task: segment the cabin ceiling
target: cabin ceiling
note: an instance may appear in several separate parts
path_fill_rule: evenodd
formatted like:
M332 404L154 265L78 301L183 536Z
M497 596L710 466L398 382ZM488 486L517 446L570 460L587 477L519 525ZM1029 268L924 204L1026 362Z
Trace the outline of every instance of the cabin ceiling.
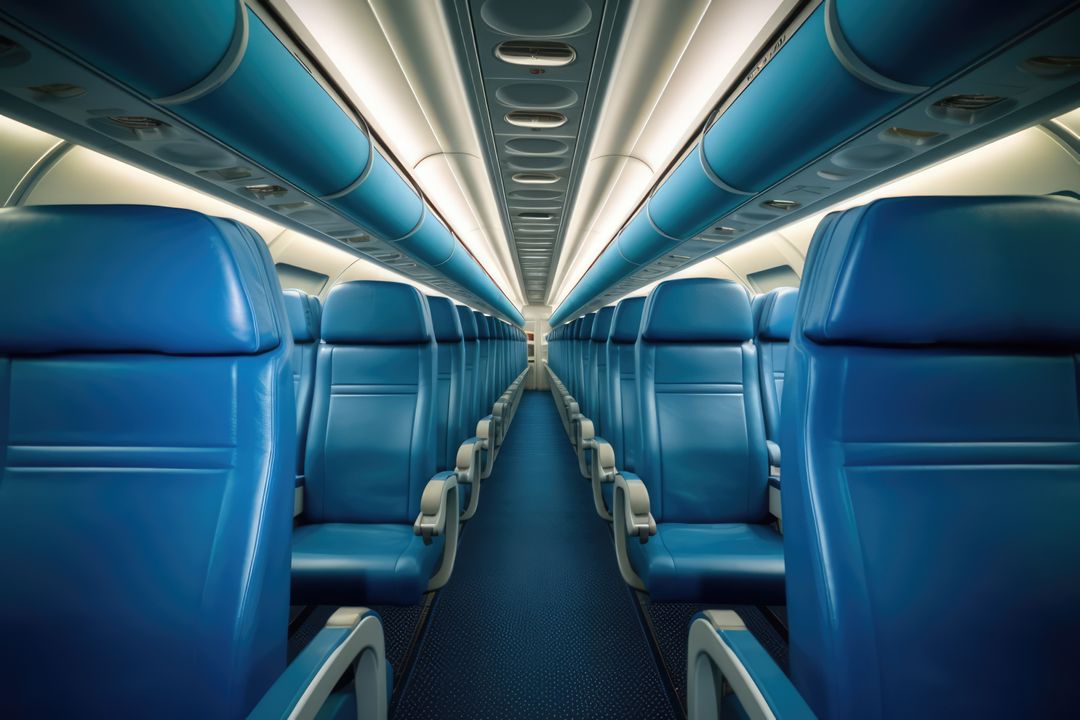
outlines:
M727 3L710 0L543 0L429 0L419 1L267 0L334 77L497 284L516 303L551 307L564 297L642 201L715 104L797 0ZM520 64L500 59L500 48L538 59ZM529 121L541 124L550 113L554 127L528 126ZM570 52L571 62L558 64L560 52Z
M628 0L553 0L528 4L513 0L480 0L454 3L451 11L465 76L477 109L491 176L516 268L529 304L543 304L551 285L565 227L585 164L586 151L598 111L603 84L615 52L619 31L627 17Z

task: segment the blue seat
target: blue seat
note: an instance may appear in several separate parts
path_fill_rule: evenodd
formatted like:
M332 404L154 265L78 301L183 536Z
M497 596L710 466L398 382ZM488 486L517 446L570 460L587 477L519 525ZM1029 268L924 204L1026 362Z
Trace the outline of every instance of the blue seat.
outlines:
M777 288L763 296L760 314L756 327L755 339L758 355L760 380L767 439L774 443L780 443L780 414L787 352L798 295L797 288ZM779 465L779 455L770 447L774 454L772 465Z
M614 520L620 567L627 582L650 593L654 600L762 604L783 602L784 574L783 547L768 507L768 467L750 303L746 292L734 283L709 277L661 282L646 299L636 354L641 443L636 479L624 473L616 478ZM626 509L635 521L627 523Z
M478 331L475 313L469 308L458 305L456 307L463 336L464 354L462 403L464 410L463 415L464 431L469 434L479 419L483 417L479 397L477 364L479 348Z
M603 423L606 428L604 438L611 445L613 469L623 473L633 473L636 467L640 440L638 424L635 347L639 333L645 296L622 299L616 306L612 318L607 346L608 362L608 402L605 408ZM605 466L594 473L594 503L597 503L597 490L603 505L595 504L600 516L609 520L614 486Z
M297 413L297 476L303 476L304 450L306 445L307 431L314 388L316 353L320 337L321 313L321 305L318 298L296 289L288 289L283 292L287 317L293 340L293 347L290 360L293 376Z
M437 475L436 348L428 302L411 286L393 282L355 281L335 286L326 299L316 375L316 386L305 464L306 485L302 524L294 530L292 562L293 603L301 604L418 604L424 591L437 588L448 580L456 550L458 507L456 482L445 473ZM438 497L445 514L445 523L432 538L418 535L424 515L436 515L436 507L422 507L421 498Z
M578 390L575 396L578 401L580 412L588 418L593 414L592 403L593 388L589 371L592 346L591 335L596 313L592 312L582 317L577 328L577 350L574 369Z
M492 342L491 338L492 332L491 318L478 311L473 311L477 324L477 330L479 346L478 351L478 386L480 398L480 417L486 417L490 412L493 401L494 388Z
M289 596L288 563L295 470L295 404L290 357L292 344L281 292L267 248L253 231L237 223L173 208L98 205L0 209L0 284L5 294L0 323L0 395L4 465L0 489L0 632L5 671L0 676L0 715L7 717L72 717L103 713L113 717L230 718L243 717L258 705L265 717L287 716L319 667L307 652L285 670Z
M603 443L602 432L602 416L606 399L607 353L606 348L614 306L603 307L593 315L589 336L584 342L585 352L583 373L587 411L583 408L577 425L578 437L575 444L578 458L579 470L583 477L590 480L595 472L602 471L599 467L600 456L596 451L598 443ZM608 458L613 457L609 451Z
M436 359L436 401L435 405L437 442L436 469L440 471L454 470L458 446L465 438L462 428L463 403L464 343L461 325L454 303L446 297L426 296L430 311L437 350Z
M782 434L787 452L782 490L786 557L791 680L816 718L955 717L1071 717L1080 703L1079 661L1071 640L1080 636L1080 534L1075 523L1080 507L1080 298L1075 281L1080 263L1080 202L1059 197L913 197L884 199L825 218L811 243L788 356ZM713 632L699 619L691 630L691 666L722 644L742 643L740 656L750 677L770 677L767 697L792 696L792 688L752 646L748 633ZM708 697L713 682L705 671L690 696Z
M608 375L607 344L610 333L611 321L616 307L608 306L597 311L590 337L592 341L590 375L590 384L592 388L591 401L592 418L596 432L601 435L606 432L603 420L608 401Z

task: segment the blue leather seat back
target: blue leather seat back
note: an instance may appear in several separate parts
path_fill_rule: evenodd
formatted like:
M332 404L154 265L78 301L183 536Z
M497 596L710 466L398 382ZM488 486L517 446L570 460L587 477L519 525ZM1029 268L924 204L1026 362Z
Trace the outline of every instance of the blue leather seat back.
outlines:
M756 341L759 360L760 379L767 438L779 443L780 425L780 400L782 396L787 354L798 293L797 288L778 288L762 296L761 311L756 327Z
M464 439L462 428L463 416L462 390L464 367L464 346L463 335L457 311L453 302L447 298L427 296L437 348L437 387L436 396L437 470L451 470L455 468L457 448Z
M577 398L580 392L577 368L578 344L577 339L578 329L581 323L581 318L577 318L567 326L567 358L566 377L564 381L568 388L571 395Z
M436 350L429 307L423 296L412 286L394 282L354 281L335 286L326 299L323 316L323 342L318 351L315 392L305 466L307 480L304 519L311 523L412 523L418 513L420 495L436 468L435 379Z
M477 367L479 347L478 333L475 315L471 309L460 305L456 307L458 314L463 336L464 355L462 404L463 410L463 432L470 437L477 422L481 418L478 388L477 383Z
M579 393L576 397L579 402L579 407L582 413L591 418L593 414L593 388L590 375L590 361L592 345L591 334L596 313L589 313L582 318L578 328L577 340L578 344L578 353L576 370Z
M1080 243L1080 203L1069 199L1028 197L889 198L825 218L812 241L796 317L785 387L783 503L792 672L798 687L819 717L1055 717L1080 703L1075 647L1062 639L1080 637L1080 532L1080 389L1077 366L1080 349Z
M320 338L321 312L321 304L318 298L296 289L289 289L284 291L285 308L293 340L293 347L290 362L293 375L297 413L297 474L303 474L304 453L313 394L317 346Z
M665 281L654 288L646 301L636 350L642 441L638 471L649 490L652 513L658 522L713 523L762 523L769 517L767 503L768 464L749 296L735 283L708 277Z
M610 378L609 412L604 422L607 429L605 437L612 445L616 456L616 468L634 473L638 464L640 441L640 429L637 396L637 381L635 347L639 334L645 297L631 297L619 302L613 315L608 348L608 370Z
M478 385L480 417L485 417L491 413L491 395L493 384L491 368L491 346L489 317L478 311L474 311L478 330Z
M594 423L596 434L603 436L604 432L604 416L607 411L608 400L607 353L607 341L610 334L611 322L615 310L614 306L609 306L600 309L596 314L591 333L590 372L591 400L593 413L590 417Z
M289 360L292 345L280 288L266 245L253 231L236 223L173 208L99 205L0 209L0 285L4 294L0 326L0 454L5 458L0 485L0 630L4 668L0 686L0 717L73 717L103 712L116 717L240 717L247 713L285 666L289 583L289 555L295 463L295 404Z

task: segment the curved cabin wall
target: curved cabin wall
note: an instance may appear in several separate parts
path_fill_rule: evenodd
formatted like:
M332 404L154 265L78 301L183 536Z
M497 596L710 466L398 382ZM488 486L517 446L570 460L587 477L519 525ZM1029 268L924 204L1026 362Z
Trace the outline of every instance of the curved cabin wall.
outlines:
M21 200L20 205L73 204L104 204L121 203L159 205L190 209L211 215L229 217L244 223L255 229L268 245L275 262L290 265L329 278L318 295L324 297L335 284L349 280L369 279L403 282L414 286L427 294L438 295L442 293L314 238L281 226L261 216L83 147L72 146L45 170ZM0 115L0 195L5 201L31 168L61 140Z

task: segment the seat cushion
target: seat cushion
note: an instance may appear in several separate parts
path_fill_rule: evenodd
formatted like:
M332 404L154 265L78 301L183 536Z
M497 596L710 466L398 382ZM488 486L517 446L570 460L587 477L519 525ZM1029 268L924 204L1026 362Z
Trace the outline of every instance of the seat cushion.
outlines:
M782 537L770 526L755 524L701 524L659 523L656 534L644 545L631 538L627 544L632 564L646 586L653 601L714 602L729 604L751 602L757 604L784 603L784 563Z
M294 530L292 549L292 604L392 604L405 605L418 603L442 555L443 539L437 536L430 545L425 545L420 537L414 535L412 526L400 524L371 524L359 525L330 523L301 526Z
M600 485L601 492L606 509L611 512L613 505L613 493L615 484L612 482L605 482Z

